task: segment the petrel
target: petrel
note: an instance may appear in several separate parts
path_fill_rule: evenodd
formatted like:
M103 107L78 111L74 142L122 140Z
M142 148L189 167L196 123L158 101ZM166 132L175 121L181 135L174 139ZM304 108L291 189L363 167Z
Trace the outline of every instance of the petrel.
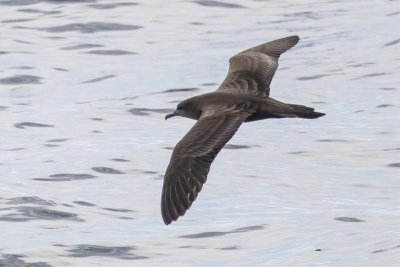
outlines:
M247 49L231 57L228 74L216 91L189 98L179 103L173 113L166 115L165 119L175 116L180 116L196 120L195 124L190 130L177 144L174 149L164 177L161 200L161 212L164 223L167 225L184 215L196 198L207 178L212 162L223 147L232 137L243 122L274 118L299 118L314 119L326 114L317 112L312 108L301 105L284 103L269 97L271 81L277 69L279 56L299 42L299 36L290 36Z

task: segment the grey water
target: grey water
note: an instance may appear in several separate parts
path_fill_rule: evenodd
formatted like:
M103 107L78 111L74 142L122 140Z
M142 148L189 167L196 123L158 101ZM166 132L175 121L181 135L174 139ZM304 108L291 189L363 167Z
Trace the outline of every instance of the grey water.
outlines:
M400 259L400 62L399 1L384 0L368 1L317 0L237 1L86 0L0 0L0 267L94 266L398 266ZM316 120L291 119L262 121L244 124L215 161L203 190L186 215L168 227L163 224L159 206L163 175L174 146L193 124L191 120L180 118L165 121L164 117L180 100L216 89L227 73L229 56L249 47L294 34L301 36L300 43L281 57L280 66L272 83L271 96L279 100L311 106L328 115Z

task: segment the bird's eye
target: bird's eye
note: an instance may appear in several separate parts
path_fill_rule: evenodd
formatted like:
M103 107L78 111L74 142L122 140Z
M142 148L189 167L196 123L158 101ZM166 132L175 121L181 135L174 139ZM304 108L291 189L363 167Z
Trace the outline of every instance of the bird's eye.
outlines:
M179 106L178 105L177 110L182 110L182 106Z

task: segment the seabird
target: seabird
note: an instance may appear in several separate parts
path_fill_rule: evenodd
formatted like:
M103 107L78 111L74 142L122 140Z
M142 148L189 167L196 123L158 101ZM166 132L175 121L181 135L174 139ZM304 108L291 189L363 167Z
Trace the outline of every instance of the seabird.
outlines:
M277 69L279 56L299 42L299 36L290 36L247 49L230 58L230 64L228 73L225 79L216 91L189 98L179 103L173 113L166 115L165 120L174 116L180 116L196 120L195 124L191 129L177 144L174 149L164 177L161 200L161 210L163 221L167 225L184 215L196 198L207 178L212 162L223 147L232 137L243 122L247 122L272 118L299 118L314 119L326 114L317 112L312 108L301 105L279 102L269 96L271 81Z

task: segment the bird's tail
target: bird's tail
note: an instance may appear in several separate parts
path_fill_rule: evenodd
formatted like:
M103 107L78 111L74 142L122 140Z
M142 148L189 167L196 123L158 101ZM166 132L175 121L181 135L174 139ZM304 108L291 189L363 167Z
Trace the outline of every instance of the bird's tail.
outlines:
M313 119L318 118L325 115L325 113L322 113L314 111L314 108L309 107L301 105L293 104L287 104L294 110L293 115L300 118Z

